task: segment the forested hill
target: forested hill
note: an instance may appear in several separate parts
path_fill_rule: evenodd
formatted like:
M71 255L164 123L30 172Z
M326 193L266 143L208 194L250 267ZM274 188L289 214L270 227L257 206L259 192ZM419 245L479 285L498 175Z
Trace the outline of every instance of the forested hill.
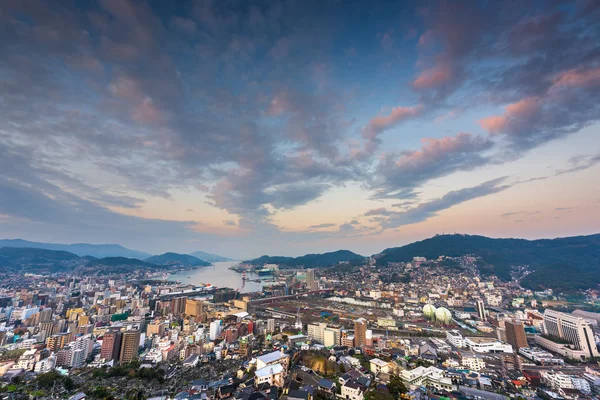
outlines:
M431 238L400 247L390 248L375 256L379 265L384 265L390 262L407 262L418 256L434 259L442 255L455 257L471 254L481 258L491 272L504 279L509 279L511 266L528 265L535 271L524 279L521 284L535 289L549 287L560 290L578 290L597 286L600 281L600 234L552 239L529 240L521 239L498 239L481 236L453 234L455 235L438 235Z
M244 261L244 263L255 265L273 264L277 264L283 267L296 267L313 268L326 267L349 261L363 260L365 257L347 250L338 250L338 251L320 254L308 254L303 256L297 257L269 256L263 256L256 259Z

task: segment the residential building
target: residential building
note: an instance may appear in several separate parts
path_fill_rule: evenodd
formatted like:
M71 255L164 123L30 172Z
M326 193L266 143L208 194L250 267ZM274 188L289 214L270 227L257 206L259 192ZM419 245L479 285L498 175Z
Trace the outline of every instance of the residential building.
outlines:
M506 340L517 352L521 347L528 347L527 339L522 321L514 320L505 320Z
M122 332L122 340L120 352L119 362L124 363L129 362L138 357L138 353L140 341L140 331L136 330L132 330L128 331Z
M600 355L595 342L591 324L587 321L580 317L552 310L546 310L544 314L544 319L543 324L545 333L551 337L553 336L568 341L578 350L582 350L586 357L599 357Z
M476 305L477 313L480 320L485 321L487 320L487 317L485 307L483 300L477 300Z
M354 321L354 345L357 347L361 347L366 345L367 320L363 318L360 318Z

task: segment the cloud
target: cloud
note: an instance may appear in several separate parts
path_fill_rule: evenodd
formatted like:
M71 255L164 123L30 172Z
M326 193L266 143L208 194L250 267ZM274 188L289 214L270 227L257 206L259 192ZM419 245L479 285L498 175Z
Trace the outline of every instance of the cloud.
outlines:
M387 130L410 118L417 116L423 112L423 105L415 105L417 106L403 107L394 107L388 115L373 117L363 131L363 136L368 140L373 141L377 140L378 135Z
M376 183L377 197L386 197L399 198L404 197L413 192L416 188L429 180L450 174L457 171L470 170L489 162L489 158L483 154L493 146L493 142L487 138L466 133L459 134L438 139L432 138L422 139L422 145L421 150L409 151L399 154L387 154L378 166L380 180Z
M557 211L567 211L572 210L572 207L559 207L554 209Z
M502 135L510 144L515 152L520 153L555 139L566 136L600 120L600 107L598 103L600 99L600 68L580 72L568 71L561 72L542 95L526 97L505 107L505 111L502 115L492 116L480 120L481 126L493 135Z
M501 217L505 218L517 215L520 215L524 213L522 212L509 212L501 214Z
M235 221L231 220L224 220L223 223L227 226L237 226L237 223Z
M562 175L568 173L576 172L588 169L600 163L600 153L595 155L581 155L575 156L569 159L570 167L556 171L556 175Z
M511 187L510 184L505 183L506 178L500 178L485 182L479 185L449 192L444 195L441 198L421 203L417 206L404 211L396 212L388 216L387 220L381 223L382 228L389 229L419 223L427 220L435 216L440 212L462 203L478 198L503 191Z
M368 211L363 214L365 216L387 216L394 215L397 213L396 212L388 210L384 208L376 208L378 209L373 209Z
M329 228L337 225L333 223L323 223L321 224L309 226L309 229L318 229Z

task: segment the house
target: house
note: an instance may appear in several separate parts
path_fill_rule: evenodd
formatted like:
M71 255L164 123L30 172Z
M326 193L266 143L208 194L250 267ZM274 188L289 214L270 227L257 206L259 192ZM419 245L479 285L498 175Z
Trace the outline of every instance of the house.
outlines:
M289 390L287 395L287 399L290 400L310 400L310 395L308 392L299 390Z
M351 369L344 374L340 377L338 378L338 382L343 385L347 382L360 378L362 375L361 373L353 369Z
M360 360L354 357L350 356L342 356L341 358L340 356L340 361L345 364L355 367L360 367Z
M318 384L318 389L324 391L328 393L334 393L336 389L336 386L334 382L330 380L326 379L321 379Z
M364 387L353 381L350 381L343 385L341 389L341 398L348 400L364 400Z
M259 369L255 370L255 383L258 387L258 385L266 384L273 385L279 387L283 387L285 375L285 371L284 367L280 364L271 364Z
M69 400L85 400L86 398L86 394L83 392L79 392L74 395L70 397L69 396Z
M235 385L231 384L227 385L221 386L217 389L216 397L220 399L223 399L227 398L232 397L236 389Z
M389 373L390 371L388 364L390 364L388 362L381 360L377 358L374 358L369 361L370 363L370 370L376 375L380 373Z
M273 351L275 352L268 353L257 357L256 365L257 369L261 369L265 367L270 365L279 364L285 368L286 372L289 365L290 359L289 355L284 353L283 351Z

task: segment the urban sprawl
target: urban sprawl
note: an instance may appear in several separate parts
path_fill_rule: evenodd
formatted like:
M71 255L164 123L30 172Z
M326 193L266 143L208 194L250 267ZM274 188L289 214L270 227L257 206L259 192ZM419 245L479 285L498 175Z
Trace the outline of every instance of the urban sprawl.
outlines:
M597 301L597 293L589 290L576 303L550 290L536 292L521 288L515 279L508 281L480 275L471 256L451 259L458 268L449 268L434 260L415 257L412 262L391 264L379 269L368 259L361 265L342 263L325 269L285 268L273 264L257 266L242 263L235 270L263 281L262 292L251 293L207 284L196 286L168 280L160 273L142 273L105 276L57 274L43 275L14 275L5 279L0 292L0 373L2 398L128 399L280 399L300 400L323 399L489 399L524 398L565 399L596 398L600 393L599 314L589 311Z

